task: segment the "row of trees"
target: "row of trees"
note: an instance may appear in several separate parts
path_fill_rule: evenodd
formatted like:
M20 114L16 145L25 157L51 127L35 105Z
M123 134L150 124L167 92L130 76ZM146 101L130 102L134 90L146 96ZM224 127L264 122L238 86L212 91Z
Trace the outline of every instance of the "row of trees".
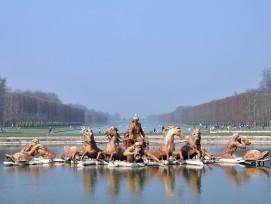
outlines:
M54 125L52 126L61 125L72 125L76 124L97 123L103 123L107 122L108 118L107 114L100 113L93 110L89 110L85 107L77 105L71 105L63 104L58 98L56 94L50 93L46 93L39 91L33 92L27 91L23 92L21 91L11 91L7 88L6 83L6 79L0 77L0 126L3 127L12 126L16 127L43 126ZM91 117L91 120L88 119Z
M5 95L5 105L3 121L2 120L3 126L15 126L19 127L32 126L55 125L76 124L80 124L84 122L84 111L80 109L74 108L64 104L44 99L43 98L33 97L23 93L10 92Z
M159 121L164 122L192 124L197 124L201 123L207 125L229 125L236 126L240 125L257 126L267 126L270 124L271 114L271 92L259 91L255 90L218 100L211 101L211 102L195 106L188 107L186 106L177 108L173 113L164 114L159 116Z
M229 125L236 126L240 125L255 126L269 126L271 119L271 68L263 70L263 78L258 89L254 90L250 90L246 92L241 94L237 94L223 99L213 101L199 105L195 106L183 106L179 107L174 111L170 113L159 115L159 121L163 122L193 124L197 124L201 123L207 125Z

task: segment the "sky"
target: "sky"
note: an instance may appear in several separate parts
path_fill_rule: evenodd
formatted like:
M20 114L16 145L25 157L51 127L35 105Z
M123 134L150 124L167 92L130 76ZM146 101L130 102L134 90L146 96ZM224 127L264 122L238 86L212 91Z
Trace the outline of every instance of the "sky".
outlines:
M250 89L258 88L261 80L263 70L271 67L271 1L265 0L256 1L252 0L190 1L172 0L168 1L156 0L139 0L135 1L119 0L90 1L52 0L43 1L25 0L0 1L0 77L6 78L8 87L12 90L19 90L41 91L56 94L64 104L80 104L97 111L107 112L111 114L118 113L123 117L132 118L136 113L141 119L151 114L158 114L172 112L179 106L193 106L245 92Z

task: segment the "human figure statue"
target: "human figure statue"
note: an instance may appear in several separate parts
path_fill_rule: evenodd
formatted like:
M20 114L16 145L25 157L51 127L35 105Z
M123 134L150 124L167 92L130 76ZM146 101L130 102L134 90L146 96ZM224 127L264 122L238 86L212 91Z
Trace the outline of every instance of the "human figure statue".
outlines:
M30 156L34 156L38 154L38 147L39 147L42 145L40 144L38 139L33 139L30 144L23 148L22 148L20 152L26 154Z
M40 143L38 139L33 139L30 144L22 149L21 152L22 153L26 154L30 156L34 156L38 154L42 157L47 158L55 158L56 156L55 154L41 144Z
M130 123L129 126L128 133L129 131L129 138L132 139L137 142L143 143L145 138L146 138L145 134L141 126L141 122L140 124L139 119L137 116L135 116ZM142 134L143 138L141 136Z
M39 155L44 158L51 159L56 157L56 155L41 144L40 144L39 140L35 139L33 139L30 144L23 148L21 150L19 153L14 153L16 154L10 155L6 154L6 160L9 161L15 162L18 161L30 161L32 156L34 156Z
M246 137L242 137L238 134L240 133L234 133L232 137L228 143L225 149L221 152L217 154L213 155L210 156L214 157L231 158L236 158L236 157L233 153L238 149L236 148L246 149L247 146L251 144L250 143L249 141Z
M124 151L123 155L126 156L127 160L127 162L133 163L134 162L144 162L143 159L144 156L150 158L159 163L162 164L162 162L153 155L147 150L143 147L142 143L138 142L135 143L135 144L129 147Z

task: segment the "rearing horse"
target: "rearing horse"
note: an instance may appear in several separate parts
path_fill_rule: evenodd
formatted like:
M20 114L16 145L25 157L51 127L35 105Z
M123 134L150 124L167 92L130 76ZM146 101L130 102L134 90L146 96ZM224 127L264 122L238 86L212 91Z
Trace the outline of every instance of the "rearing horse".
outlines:
M184 160L191 159L196 156L200 159L203 157L203 154L208 154L207 150L206 150L203 148L201 148L201 133L199 128L196 128L193 132L189 137L184 146L177 150L172 153L173 156L176 157L180 157L181 160Z
M91 128L87 128L85 131L84 135L83 146L83 154L82 151L76 151L73 156L72 159L75 159L76 155L81 155L82 153L81 160L83 160L85 156L87 156L91 158L96 158L99 152L102 152L102 150L98 148L96 143L94 139L94 136L92 130L89 129Z
M123 154L124 150L119 144L120 140L121 139L119 135L118 130L116 127L112 126L105 131L105 136L110 140L108 144L106 145L105 150L106 151L100 152L99 152L96 159L98 160L102 154L103 155L105 159L109 154L109 161L113 161L111 160L116 159L122 160L124 158Z
M158 149L154 148L150 151L150 153L159 159L166 158L167 162L168 161L170 156L175 149L174 138L174 136L178 136L179 138L183 138L186 136L180 131L182 130L178 127L174 126L168 126L165 130L163 137L163 142L161 146Z

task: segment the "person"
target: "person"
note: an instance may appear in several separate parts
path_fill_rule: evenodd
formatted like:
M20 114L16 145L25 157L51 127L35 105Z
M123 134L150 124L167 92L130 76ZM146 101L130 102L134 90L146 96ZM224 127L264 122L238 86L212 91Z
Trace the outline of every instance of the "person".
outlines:
M150 158L156 161L161 164L163 163L156 157L150 153L147 149L143 148L143 147L142 143L138 142L135 142L134 145L131 146L126 149L123 154L127 158L127 162L133 163L134 162L144 162L143 160L143 156L149 157Z
M135 116L130 123L129 126L128 133L129 131L129 138L132 139L137 142L143 143L145 138L146 138L145 134L141 126L141 122L140 124L139 119L137 116ZM141 136L142 134L143 138Z
M36 156L34 155L38 154L38 147L42 146L41 145L38 139L33 139L30 144L23 148L22 148L20 152L26 154L30 156Z
M225 149L221 152L217 154L213 155L210 156L212 157L216 157L231 158L235 158L235 155L233 153L238 149L236 148L246 149L246 148L250 143L247 139L246 141L246 137L240 137L239 133L234 133L232 137L228 143Z
M52 158L56 157L56 155L41 144L40 143L38 139L33 139L29 145L23 148L20 152L27 155L32 156L34 156L38 154L42 157L48 158Z

